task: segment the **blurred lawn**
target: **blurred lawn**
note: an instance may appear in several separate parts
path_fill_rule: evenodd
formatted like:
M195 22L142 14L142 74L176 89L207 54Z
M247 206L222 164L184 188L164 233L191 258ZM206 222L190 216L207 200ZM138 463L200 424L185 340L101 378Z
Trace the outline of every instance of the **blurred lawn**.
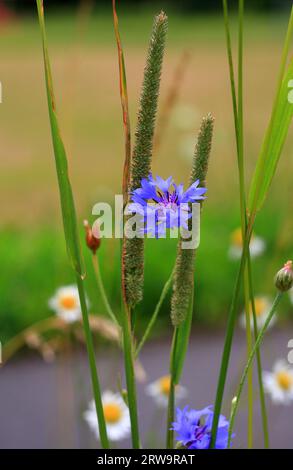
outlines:
M1 26L0 45L3 100L0 110L2 116L0 130L1 148L0 189L1 205L0 258L2 263L0 289L1 340L6 339L28 324L48 315L47 300L57 286L74 281L67 262L62 232L55 172L47 112L40 39L37 21L35 17L19 19L10 25ZM187 182L192 153L192 144L202 116L211 110L216 119L214 143L208 181L209 192L202 219L202 242L197 256L196 285L196 318L203 322L224 321L238 264L227 259L230 232L239 225L237 173L231 104L222 20L218 17L181 17L170 14L168 46L162 80L161 104L168 91L174 69L184 49L192 53L178 97L178 108L190 106L195 120L183 130L173 116L158 155L154 156L153 171L166 177L172 174L178 182ZM117 73L117 54L110 11L97 13L89 21L85 16L69 14L48 17L47 29L61 125L70 163L70 168L80 220L91 217L91 207L98 201L113 202L114 194L120 192L123 157L123 135ZM245 70L245 149L249 179L259 150L271 107L287 18L275 16L271 17L248 17L246 29ZM269 199L258 221L256 233L266 239L268 246L265 256L254 262L256 292L272 294L274 290L272 280L274 274L284 260L292 256L292 134L288 139ZM148 38L154 11L120 14L120 26L125 50L133 130ZM176 249L173 241L147 241L145 303L141 308L145 320L151 312L172 266ZM113 302L118 306L119 264L119 243L105 240L100 251L106 285ZM102 313L90 274L87 282L93 310ZM168 301L163 310L165 320L168 313ZM290 311L289 302L283 309L285 313Z

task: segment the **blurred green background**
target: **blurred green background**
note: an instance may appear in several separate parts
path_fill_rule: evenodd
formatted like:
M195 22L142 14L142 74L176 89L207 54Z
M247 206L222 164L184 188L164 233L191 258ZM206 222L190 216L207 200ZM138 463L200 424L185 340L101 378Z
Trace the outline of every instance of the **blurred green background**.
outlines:
M0 246L1 273L0 296L1 340L5 341L26 326L51 314L46 303L57 287L74 282L74 276L67 261L60 214L57 186L47 111L40 36L36 12L32 10L30 15L2 14L0 26L0 43L2 95L0 136L1 144L0 181L1 213ZM185 50L190 54L175 106L170 117L163 141L153 160L153 171L164 177L173 175L176 181L187 183L196 134L202 116L211 110L216 120L212 155L208 179L208 196L202 216L201 243L197 256L196 276L195 321L220 325L225 321L238 263L228 258L231 232L239 226L238 182L232 112L222 17L220 13L205 14L196 12L188 14L174 10L173 5L170 9L168 42L162 78L160 110L174 80L174 71ZM47 16L47 29L60 122L70 164L70 170L82 234L82 219L87 218L92 222L91 210L94 203L101 201L113 203L115 194L120 193L124 146L118 79L117 53L112 21L110 1L102 8L92 11L88 2L76 2L75 9L50 11ZM285 12L276 11L272 13L249 13L246 18L245 33L245 155L248 185L250 180L271 110L287 19ZM267 246L265 254L253 261L256 293L270 295L274 293L273 276L283 262L292 256L292 132L285 147L268 200L257 221L256 233L265 239ZM153 17L157 10L157 4L147 3L136 9L119 3L120 30L124 45L133 131L146 51ZM137 313L142 327L153 310L163 285L171 270L176 255L176 240L147 240L146 247L145 298ZM106 287L114 307L119 308L119 241L103 240L99 253ZM89 256L85 252L88 270L87 285L93 312L104 314L93 278ZM159 325L163 328L168 324L169 303L167 299L160 315ZM293 311L288 298L281 312L285 322ZM232 18L232 30L236 33L236 21Z

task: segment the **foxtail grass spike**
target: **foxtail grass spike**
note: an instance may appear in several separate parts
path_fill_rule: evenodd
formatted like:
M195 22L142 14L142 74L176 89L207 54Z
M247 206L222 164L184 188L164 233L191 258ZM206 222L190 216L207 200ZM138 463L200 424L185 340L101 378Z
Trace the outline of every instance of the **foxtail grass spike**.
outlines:
M194 269L195 249L182 249L182 240L180 240L178 247L172 297L171 302L171 319L174 326L179 326L185 319L187 315L194 286ZM201 186L205 186L212 141L214 119L210 114L202 120L195 149L193 164L190 177L191 184L199 178Z
M194 286L194 282L193 278L194 272L194 267L195 250L191 249L182 249L182 242L180 241L179 243L176 262L176 267L174 279L172 299L171 300L171 318L173 326L178 326L185 320L187 313L191 296Z
M206 177L208 169L209 158L211 150L213 131L214 123L214 119L210 112L207 116L202 119L202 123L200 128L196 145L195 150L192 169L190 179L190 184L192 184L195 180L199 179L201 188L206 186Z
M149 175L151 168L151 159L152 155L155 120L157 111L162 64L167 30L167 16L162 12L155 17L146 63L140 99L135 136L135 141L133 151L131 169L131 184L130 190L135 190L141 185L141 179Z
M158 103L160 80L167 28L167 16L162 12L155 17L152 33L150 41L140 99L134 145L131 163L131 176L130 181L129 194L141 185L141 180L149 175L151 168L151 162L153 146L154 129ZM143 295L144 265L144 242L142 238L124 239L124 241L122 266L124 283L124 296L128 306L133 307L142 299Z

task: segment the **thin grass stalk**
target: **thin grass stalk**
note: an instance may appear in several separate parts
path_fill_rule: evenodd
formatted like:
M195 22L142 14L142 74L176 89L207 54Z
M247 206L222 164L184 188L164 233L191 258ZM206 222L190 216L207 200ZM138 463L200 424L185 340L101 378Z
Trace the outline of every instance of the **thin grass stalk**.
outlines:
M250 300L248 279L247 264L246 264L244 272L243 280L244 294L245 312L246 330L246 355L248 359L251 351L252 345L252 339L250 309ZM247 429L247 437L248 449L251 449L253 446L253 388L253 381L252 368L248 375L248 406Z
M137 357L149 336L153 328L162 305L166 297L171 286L174 275L175 269L175 267L174 267L170 276L166 282L162 290L159 300L156 305L154 311L146 328L145 332L138 345L135 352L135 357Z
M76 280L78 289L81 308L82 312L83 324L90 367L92 384L95 403L98 421L101 443L103 448L107 449L110 447L108 439L103 407L101 395L101 390L98 376L96 367L94 346L93 341L92 335L90 327L86 301L85 299L84 282L77 273Z
M227 1L223 0L223 8L229 68L231 91L237 152L239 180L239 186L242 238L243 240L247 229L246 203L245 188L244 165L244 150L243 127L243 30L244 8L244 0L239 0L239 18L238 41L238 106L237 104L231 41ZM246 326L247 350L248 355L251 348L251 330L249 312L249 298L251 298L253 303L252 285L247 281L252 278L251 273L251 265L249 262L245 270L244 283ZM259 350L257 356L257 363L261 404L264 441L268 443L268 432L266 408L265 403L262 380L261 358ZM252 373L249 378L248 393L249 400L248 413L248 438L249 446L252 446L253 420L253 390ZM254 324L256 324L256 319L254 319ZM254 334L257 335L257 329ZM248 257L250 258L249 250Z
M125 311L125 306L122 301L122 320L123 342L124 363L126 380L127 390L127 400L129 408L131 428L132 444L134 449L140 449L139 426L138 422L137 401L137 397L135 380L134 363L134 356L135 354L133 341L131 327L131 313Z
M242 229L242 239L244 238L247 224L246 215L245 175L244 174L244 140L243 117L243 33L244 11L244 0L239 0L238 5L239 16L238 35L238 129L239 135L238 162L239 176L240 198L241 221ZM249 356L252 345L252 338L250 318L249 285L248 278L247 265L246 265L243 282L244 282L245 313L246 325L247 358ZM247 432L248 448L253 448L253 375L251 370L248 377L248 427Z
M264 442L264 446L267 450L270 446L268 426L268 422L263 382L262 370L262 366L261 353L258 347L256 351L257 367L258 381L259 385L260 403L261 409L262 423ZM249 286L250 300L252 311L253 318L254 340L256 341L258 334L257 318L256 314L254 296L254 295L251 266L251 261L250 252L248 252L247 261L247 266L248 278Z
M238 119L237 103L236 94L235 79L234 70L232 52L231 39L229 22L228 11L227 0L223 0L223 7L224 23L226 39L227 54L228 58L229 72L231 92L233 109L233 114L235 131L237 151L237 157L239 154L239 142Z
M237 104L235 81L231 42L227 0L223 0L224 26L225 24L226 42L230 80L234 122L236 141L238 168L239 182L240 211L241 221L242 239L244 239L246 228L246 205L244 169L244 153L243 130L243 27L244 5L243 0L239 0L239 16L238 39L238 102ZM252 442L253 422L252 418L253 414L253 386L252 375L250 375L248 382L248 447L252 447ZM249 314L249 295L247 289L246 275L244 281L245 308L246 322L246 331L247 353L248 355L251 347L251 332Z
M256 340L254 345L251 351L246 365L243 372L239 385L234 406L231 415L230 423L229 428L228 447L230 446L236 414L237 412L240 398L247 375L252 364L256 353L263 339L265 333L271 321L284 294L283 292L279 292L276 296L270 311L268 315L264 325L261 329Z
M78 232L77 228L76 213L72 189L68 173L68 166L66 154L63 142L60 134L56 112L56 108L53 87L53 83L47 44L45 25L43 0L36 0L42 39L44 64L48 106L54 150L60 197L65 237L69 259L75 271L82 313L85 336L89 362L92 382L93 391L102 446L109 449L109 444L106 427L102 402L101 393L95 360L95 356L92 336L90 328L87 307L85 298L84 281L85 276Z
M122 279L123 281L123 269L121 269L121 316L122 338L122 347L124 359L124 367L126 380L127 396L127 405L129 409L131 432L132 446L135 450L140 448L139 426L138 420L137 401L135 374L135 370L134 366L135 362L135 348L134 339L132 331L132 318L133 316L129 310L124 293ZM124 247L123 240L120 241L121 255L121 260Z
M244 9L244 0L239 0L239 21L238 44L238 102L237 113L236 118L238 122L237 128L238 134L238 163L239 179L240 193L239 191L240 199L240 204L242 227L242 239L245 235L246 225L246 203L245 186L244 163L244 141L243 118L243 31Z
M192 282L192 291L188 311L185 320L178 326L174 327L170 359L170 389L168 399L167 425L166 436L166 447L172 449L174 446L174 431L170 428L174 420L175 398L175 388L179 383L181 377L189 341L192 322L194 301L194 285Z
M108 315L116 325L119 325L118 321L115 314L112 309L109 301L107 296L103 281L101 274L100 266L98 256L97 254L93 254L92 257L92 262L97 283L101 296L105 309Z
M118 17L116 9L116 4L115 0L113 0L112 3L113 12L114 28L117 46L118 53L119 75L119 87L122 110L123 121L124 129L125 151L125 156L123 172L122 192L123 196L123 201L125 205L128 197L128 191L130 179L131 146L131 133L129 113L128 97L127 84L125 63L124 56L120 34L119 29Z
M127 202L130 182L131 147L131 133L129 113L128 97L126 72L124 56L119 29L119 23L116 8L116 1L112 0L112 4L114 28L117 46L119 70L119 88L122 112L124 131L124 152L125 150L122 185L123 205L123 228L126 220L124 213L125 206ZM126 247L125 245L126 241L124 236L121 245L121 279L122 299L125 305L125 310L127 310L125 271L125 257Z
M220 413L221 411L225 386L233 338L238 308L239 306L240 289L243 282L243 278L247 255L248 250L251 237L251 224L248 224L248 229L243 244L243 249L239 269L237 275L227 322L226 334L224 344L218 381L215 401L213 421L211 435L211 442L210 447L213 448L216 442L217 433Z
M168 399L167 418L166 441L166 449L173 449L174 445L174 432L171 428L171 426L174 421L175 396L175 381L174 381L176 366L176 355L178 336L179 329L175 326L173 333L172 344L170 356L170 387Z
M125 263L125 258L127 253L127 249L126 245L127 241L124 237L121 243L121 286L122 292L121 301L122 313L121 317L122 335L123 339L122 344L126 379L127 393L127 402L129 409L131 426L132 444L133 448L139 448L140 446L137 407L137 400L135 379L134 366L135 355L131 324L131 317L128 305L126 292ZM130 187L131 143L131 137L128 98L126 72L123 50L119 29L118 18L116 10L116 2L113 0L112 3L113 11L114 27L118 52L119 74L120 94L122 110L124 130L125 150L125 155L122 184L123 204L123 211L128 200ZM123 218L125 223L125 216Z

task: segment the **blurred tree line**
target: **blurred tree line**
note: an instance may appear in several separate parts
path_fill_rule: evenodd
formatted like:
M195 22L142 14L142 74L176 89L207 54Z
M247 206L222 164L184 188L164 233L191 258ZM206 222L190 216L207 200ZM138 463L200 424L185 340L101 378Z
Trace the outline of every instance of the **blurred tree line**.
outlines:
M166 8L179 11L183 13L194 12L198 11L207 12L219 11L222 7L222 0L137 0L118 0L117 3L120 4L120 8L146 8L154 5L162 8ZM291 0L245 0L246 9L247 8L258 11L264 11L290 9ZM87 2L94 3L98 7L111 7L111 0L44 0L46 5L46 9L55 8L75 7L82 2ZM17 11L28 11L35 8L35 0L0 0L1 3ZM229 4L232 8L236 8L239 0L230 0Z

